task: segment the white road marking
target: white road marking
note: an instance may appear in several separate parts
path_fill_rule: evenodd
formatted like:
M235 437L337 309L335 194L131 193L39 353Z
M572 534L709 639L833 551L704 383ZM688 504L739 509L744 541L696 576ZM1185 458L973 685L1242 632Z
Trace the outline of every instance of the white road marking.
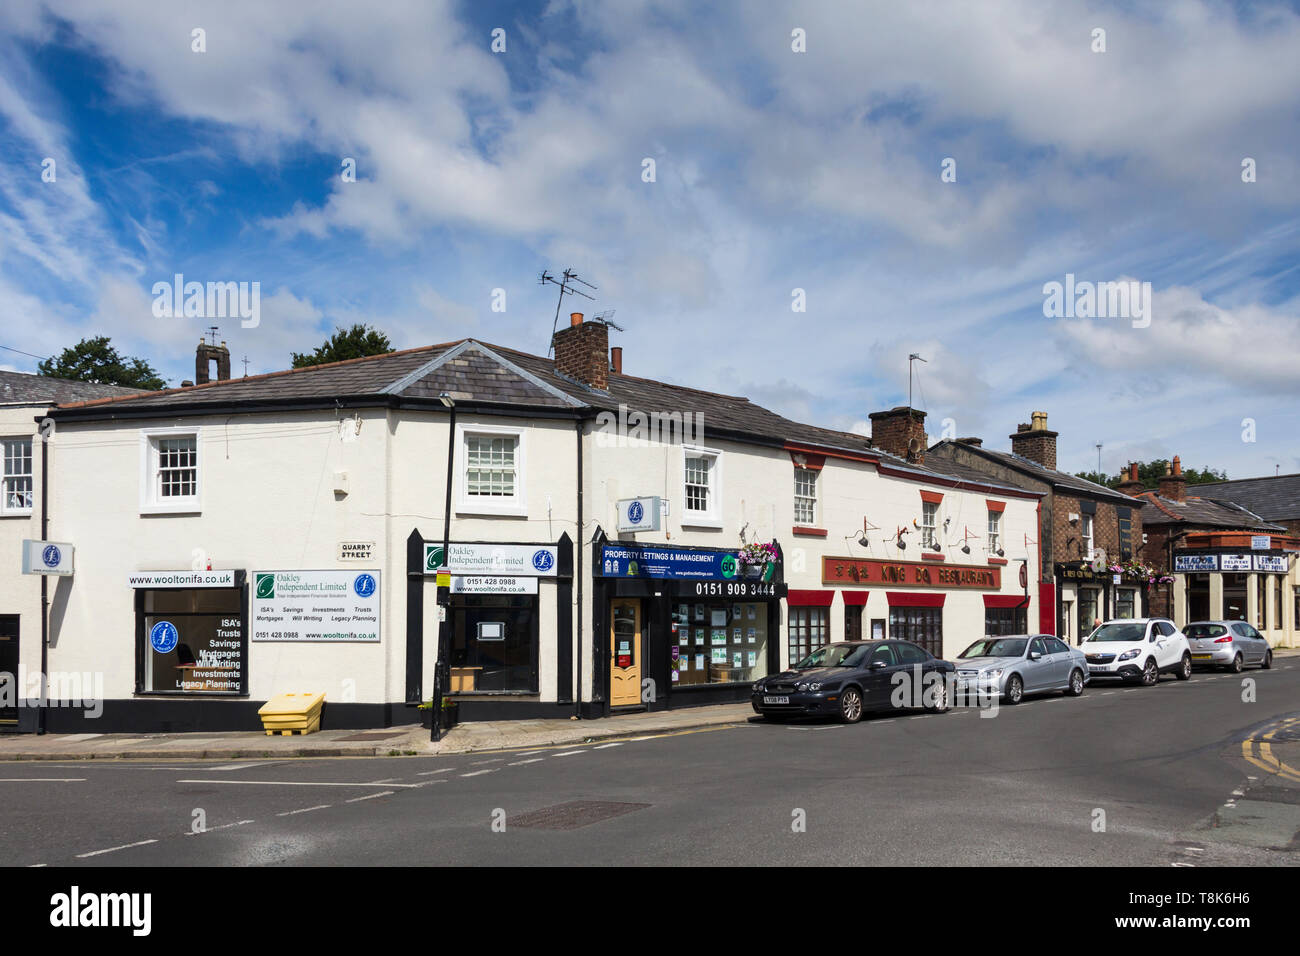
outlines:
M157 839L150 839L134 843L80 854L76 858L87 858L131 848L157 843Z
M234 763L209 768L214 771L230 771L270 765L271 761L255 761L257 762Z
M586 750L574 750L554 754L553 756L560 757L584 753Z
M418 783L404 784L365 782L314 782L292 781L259 781L220 779L207 780L199 779L181 779L177 783L204 784L250 785L338 787L392 786L406 788L418 788L428 785L428 781Z
M40 868L45 867L49 864L41 863L32 864L27 868Z
M186 836L202 834L239 826L254 822L253 820L249 819L214 827L208 827L199 831L187 831L184 835Z
M316 805L318 806L309 807L277 814L277 816L283 817L302 813L311 812L315 810L330 808L333 805Z
M521 752L520 756L524 756L542 752L545 748L536 749L522 752Z
M598 745L591 749L604 749L623 745L622 742L612 742L614 743L609 743Z
M504 758L493 758L487 760L472 762L471 765L477 766L484 765L492 763L500 762L504 760Z
M385 796L392 795L395 791L383 791L381 792L367 795L347 800L344 802L349 803L358 802Z
M448 767L437 770L422 772L418 773L419 776L427 776L451 772L457 768Z
M1194 864L1185 862L1174 862L1170 865L1174 867L1194 868Z
M0 778L0 782L85 782L86 778Z
M498 771L503 768L491 768L487 769L461 774L462 777L472 777Z
M540 762L546 758L531 758L532 759L518 761L508 764L508 766L515 766L529 764L537 762Z

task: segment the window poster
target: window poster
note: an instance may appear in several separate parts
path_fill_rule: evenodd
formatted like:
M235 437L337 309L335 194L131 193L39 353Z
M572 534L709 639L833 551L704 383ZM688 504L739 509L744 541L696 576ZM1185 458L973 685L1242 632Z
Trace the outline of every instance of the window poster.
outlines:
M695 669L702 671L705 669L705 655L701 653L696 655L695 660Z
M752 627L747 628L746 642L751 644L756 642L756 628Z
M739 627L734 627L732 633L732 639L733 643L742 643L742 629Z
M704 644L705 640L704 629L694 629L693 644Z
M704 605L700 604L696 604L694 608L694 615L693 620L701 622L705 620L705 614Z
M726 632L724 628L714 628L711 633L711 643L714 645L725 645L727 642Z
M711 609L711 627L726 627L728 616L727 608L723 608L715 608Z
M737 668L742 667L743 652L737 650L733 655L733 666Z
M756 620L756 605L751 604L747 606L747 611L746 616L748 620Z
M717 664L726 665L727 661L727 651L726 647L716 647L712 649L712 663Z
M747 666L751 668L756 666L757 660L757 651L748 651Z

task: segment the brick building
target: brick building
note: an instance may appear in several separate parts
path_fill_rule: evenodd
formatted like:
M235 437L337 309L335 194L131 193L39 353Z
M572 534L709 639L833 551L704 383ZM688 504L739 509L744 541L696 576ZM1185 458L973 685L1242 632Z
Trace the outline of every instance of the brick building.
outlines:
M987 449L979 437L940 442L929 450L931 458L978 471L988 477L1042 493L1038 581L1041 601L1037 630L1058 635L1073 644L1090 632L1095 619L1138 616L1148 612L1147 584L1127 572L1115 573L1110 567L1134 560L1143 540L1144 502L1131 496L1131 489L1114 490L1057 469L1057 432L1047 429L1047 413L1034 411L1030 424L1020 424L1010 438L1010 452Z

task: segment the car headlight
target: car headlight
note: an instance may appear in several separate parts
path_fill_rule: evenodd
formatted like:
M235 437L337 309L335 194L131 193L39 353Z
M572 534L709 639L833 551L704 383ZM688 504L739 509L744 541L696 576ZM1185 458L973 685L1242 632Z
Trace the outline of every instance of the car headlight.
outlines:
M992 678L999 678L1004 672L1004 668L994 668L982 672L982 676Z
M815 692L819 691L823 688L823 684L819 682L812 682L807 685L808 690Z
M1123 661L1132 659L1136 657L1140 654L1140 650L1136 648L1125 652L1117 657L1117 661Z
M761 692L763 688L763 681L757 681L752 686L752 692Z

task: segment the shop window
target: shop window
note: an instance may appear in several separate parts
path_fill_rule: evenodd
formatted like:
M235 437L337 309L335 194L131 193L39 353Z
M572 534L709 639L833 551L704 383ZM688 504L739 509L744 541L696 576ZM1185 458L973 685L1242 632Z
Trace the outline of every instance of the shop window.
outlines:
M829 609L822 607L790 607L789 611L788 634L788 661L790 666L805 658L815 650L828 643L829 627Z
M794 509L795 525L816 526L817 482L818 472L814 470L796 466L794 470Z
M32 442L29 437L3 440L3 472L0 478L0 514L30 514L33 508Z
M1000 511L988 510L987 535L987 550L990 555L996 555L1001 547L1000 542L1000 521L1002 514Z
M1201 573L1186 575L1186 621L1195 622L1208 620L1211 616L1210 603L1210 575Z
M1091 634L1095 627L1097 621L1101 620L1101 590L1093 588L1081 588L1079 592L1079 635Z
M1282 575L1277 575L1273 577L1275 586L1274 589L1274 627L1281 630L1284 626L1285 614L1283 600Z
M920 607L890 606L889 632L890 638L910 641L922 647L938 659L943 657L943 620L941 607Z
M1224 573L1222 577L1223 597L1222 620L1247 620L1247 595L1248 575L1237 573Z
M247 659L247 639L243 616L241 590L236 588L143 590L137 592L137 606L143 622L139 652L143 660L142 692L194 695L241 695L246 693L242 662Z
M767 603L757 602L739 603L704 601L678 604L673 614L674 630L670 652L671 676L674 686L751 682L768 675L767 657L768 653Z
M985 607L985 636L999 636L1023 634L1027 633L1027 608L1007 608Z
M857 641L862 640L862 618L864 609L862 605L845 605L845 624L844 639L848 641Z
M684 524L721 526L719 504L721 494L720 481L720 452L691 446L684 446L684 477L683 498Z
M199 443L199 434L196 430L173 429L144 430L141 434L143 466L141 494L141 511L145 513L196 512L200 510L201 477Z
M1257 603L1256 626L1258 630L1265 631L1269 629L1269 620L1267 603L1268 599L1267 580L1267 575L1257 573Z
M1121 588L1116 591L1115 604L1115 617L1122 619L1131 619L1136 617L1136 590Z
M453 688L462 692L515 692L536 693L538 689L537 670L538 617L536 595L454 594L449 612L453 620L450 654Z

